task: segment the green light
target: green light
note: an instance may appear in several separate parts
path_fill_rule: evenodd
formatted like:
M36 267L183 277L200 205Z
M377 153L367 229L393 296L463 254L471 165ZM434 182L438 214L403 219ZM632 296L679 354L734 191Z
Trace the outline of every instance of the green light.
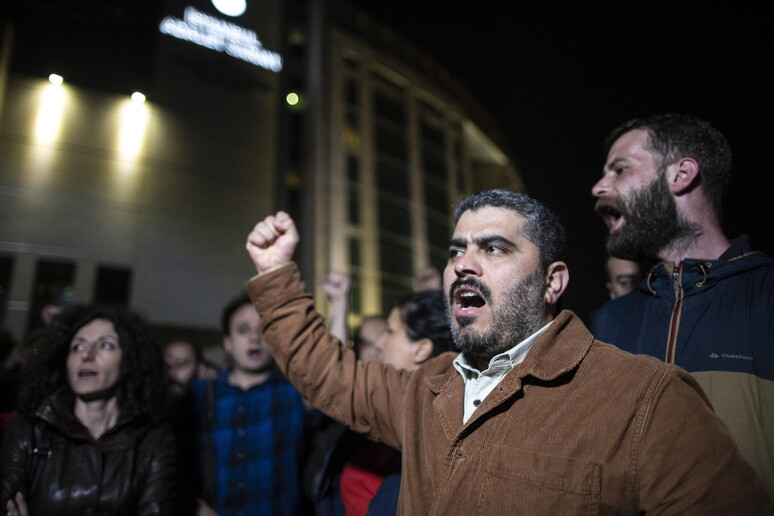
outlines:
M291 106L296 106L299 102L300 99L298 94L294 92L290 92L292 93L287 94L286 99L287 104Z

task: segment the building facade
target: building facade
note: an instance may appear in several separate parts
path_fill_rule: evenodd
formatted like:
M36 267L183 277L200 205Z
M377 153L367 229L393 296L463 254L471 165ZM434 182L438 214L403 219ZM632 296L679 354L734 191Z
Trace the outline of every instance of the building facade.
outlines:
M413 273L426 266L442 267L446 259L451 207L462 194L492 186L523 189L517 173L486 116L457 81L418 50L351 6L312 0L243 2L244 12L228 10L241 3L204 0L128 1L105 2L83 0L75 12L55 1L11 2L4 13L0 82L0 325L18 340L38 321L40 310L46 303L103 302L130 305L170 332L196 334L208 344L216 340L219 311L253 272L244 250L244 237L256 221L282 207L297 217L305 240L298 257L310 286L329 270L345 270L353 276L352 322L363 314L385 312L400 294L411 289ZM49 81L52 72L64 77L62 85Z

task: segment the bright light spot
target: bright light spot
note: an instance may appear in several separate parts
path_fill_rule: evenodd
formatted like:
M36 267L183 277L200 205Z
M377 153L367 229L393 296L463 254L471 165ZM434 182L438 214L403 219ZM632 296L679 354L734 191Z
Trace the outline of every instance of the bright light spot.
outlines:
M44 142L49 143L55 141L59 133L62 121L64 108L66 100L66 91L59 85L50 84L45 87L42 96L42 101L37 114L35 125L35 137Z
M131 96L132 102L133 102L137 104L143 104L146 100L146 96L143 94L139 92L134 92Z
M148 110L146 105L135 101L133 94L132 102L126 102L121 113L121 123L118 144L118 150L124 158L133 158L137 156L141 149L145 134L148 117Z
M286 99L287 104L291 106L295 106L298 104L300 99L298 94L293 92L287 94Z
M57 86L61 85L63 82L63 77L57 74L50 74L48 80L49 78L50 83Z
M234 17L243 15L246 10L246 0L211 0L216 9L225 15Z

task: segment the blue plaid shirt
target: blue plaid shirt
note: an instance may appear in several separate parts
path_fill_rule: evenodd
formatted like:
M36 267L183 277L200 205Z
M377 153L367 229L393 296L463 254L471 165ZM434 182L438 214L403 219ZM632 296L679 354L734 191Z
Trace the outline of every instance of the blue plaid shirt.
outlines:
M198 427L197 439L199 459L202 468L207 502L221 515L297 515L300 507L300 479L299 466L302 429L305 411L301 397L287 381L275 373L268 380L245 391L229 384L227 378L229 371L224 371L214 382L212 394L208 395L208 381L199 379L193 386L193 399ZM208 399L211 395L214 402L214 411L208 410ZM214 459L215 476L208 466ZM214 500L206 494L208 485L210 493L214 490Z

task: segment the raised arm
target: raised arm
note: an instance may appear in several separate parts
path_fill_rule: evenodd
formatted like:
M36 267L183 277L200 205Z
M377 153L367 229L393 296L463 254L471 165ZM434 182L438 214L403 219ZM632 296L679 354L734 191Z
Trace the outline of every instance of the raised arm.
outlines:
M329 332L335 337L341 341L343 345L346 345L349 339L349 333L347 323L347 318L349 307L350 280L349 276L343 273L334 271L326 275L323 279L321 285L330 303L330 311L328 323Z
M258 223L248 237L247 248L259 274L248 282L247 289L260 316L263 333L277 364L291 383L317 409L358 431L397 448L401 446L406 404L404 398L411 375L372 361L367 364L357 361L353 351L345 347L326 329L323 317L314 309L312 297L306 292L298 270L290 259L300 238L288 214L281 212Z
M299 240L299 236L294 222L290 216L282 210L275 215L270 215L256 225L247 237L246 248L259 274L264 274L280 268L290 263L294 252Z

